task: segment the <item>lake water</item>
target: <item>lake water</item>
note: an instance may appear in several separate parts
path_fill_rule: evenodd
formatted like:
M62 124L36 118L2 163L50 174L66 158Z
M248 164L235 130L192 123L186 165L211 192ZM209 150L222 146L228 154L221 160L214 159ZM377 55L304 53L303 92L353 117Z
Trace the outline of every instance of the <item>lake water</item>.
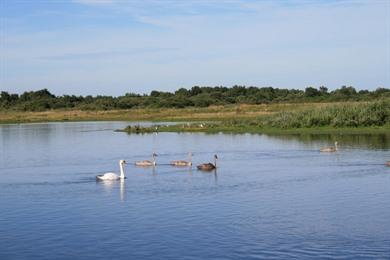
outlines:
M355 259L390 259L390 168L383 164L390 159L390 135L274 135L186 134L166 133L139 135L131 135L112 131L127 126L127 122L83 122L75 123L0 125L0 259L309 259L318 258ZM170 160L185 159L187 151L192 151L194 164L211 161L214 153L219 154L218 171L206 173L187 168L177 168L166 165ZM121 158L131 163L124 169L128 178L122 182L95 182L95 175L110 171L119 172L118 162ZM132 163L138 160L150 159L152 152L157 152L157 168L137 168ZM339 141L340 151L333 154L321 154L318 149L335 141Z

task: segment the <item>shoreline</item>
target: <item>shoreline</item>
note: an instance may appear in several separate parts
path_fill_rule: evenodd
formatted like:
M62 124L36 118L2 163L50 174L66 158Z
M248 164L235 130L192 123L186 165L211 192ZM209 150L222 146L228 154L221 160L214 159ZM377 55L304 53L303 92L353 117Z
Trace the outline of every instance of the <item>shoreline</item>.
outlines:
M265 105L244 105L242 106L215 106L204 108L192 108L174 109L170 108L162 109L140 109L118 110L96 111L72 110L52 110L37 112L5 111L0 111L0 124L34 123L45 122L69 122L92 121L126 121L139 122L143 121L154 122L161 122L206 121L218 121L235 118L245 119L246 118L252 118L272 114L283 109L287 106ZM302 107L307 105L303 104Z
M252 104L238 104L203 107L171 108L140 108L116 110L91 110L65 109L38 111L24 111L0 110L0 124L34 123L45 122L69 122L92 121L126 121L139 122L143 121L154 122L158 122L215 121L221 121L235 119L252 119L272 115L279 112L294 111L309 109L316 109L335 106L343 104L348 104L352 105L359 104L367 104L370 102L364 102L352 101L350 102L317 102L295 103Z
M368 127L346 127L342 128L332 127L302 128L289 128L285 129L277 128L243 127L227 127L223 126L210 128L202 128L182 129L183 121L189 121L187 120L176 121L172 120L167 121L165 120L134 120L112 119L107 119L105 118L96 120L95 119L65 120L36 121L28 122L25 121L21 122L0 122L0 126L3 125L31 124L54 123L90 122L146 122L157 123L161 122L178 123L171 125L162 127L158 124L159 128L157 132L166 133L194 133L217 134L221 133L228 134L263 134L286 135L317 134L346 134L350 135L375 134L386 134L390 135L390 126L384 126L380 127L376 126ZM120 132L130 134L148 134L157 133L154 129L157 125L153 125L149 127L141 127L144 129L139 132L126 131L126 129L117 129L113 132ZM199 123L204 122L204 120L194 120L190 123Z
M220 133L229 134L264 134L287 135L314 134L364 134L390 134L390 126L377 127L345 127L341 128L331 127L303 128L289 128L285 129L277 128L245 127L233 126L232 127L218 126L206 127L208 126L196 127L192 125L188 127L183 124L176 124L174 125L159 126L155 125L148 127L139 127L129 126L123 129L117 129L116 132L121 132L129 134L140 134L167 133L195 133L216 134Z
M55 122L100 122L104 121L133 122L151 122L153 126L129 126L115 131L140 134L144 133L167 132L239 133L274 134L302 134L307 133L330 134L341 134L346 133L351 134L390 133L390 102L386 100L375 102L327 103L307 103L295 104L289 103L277 104L245 105L213 106L201 108L191 107L179 109L169 108L157 109L159 108L119 110L88 111L82 110L50 110L39 112L26 112L7 110L0 110L0 124L42 123ZM158 124L162 122L177 123L168 125Z

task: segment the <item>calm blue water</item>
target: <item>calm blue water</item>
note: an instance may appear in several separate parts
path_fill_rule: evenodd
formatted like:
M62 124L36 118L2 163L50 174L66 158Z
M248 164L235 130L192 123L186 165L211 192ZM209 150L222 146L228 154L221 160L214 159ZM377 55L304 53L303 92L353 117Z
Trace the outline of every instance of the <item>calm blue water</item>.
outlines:
M144 135L130 135L111 131L128 125L123 122L86 122L80 123L25 124L0 126L0 259L309 259L318 258L353 259L390 259L390 167L385 167L383 163L390 159L390 139L389 135L293 136L177 134L167 133ZM157 152L160 165L155 168L138 168L131 164L124 169L128 178L123 182L104 183L95 181L95 175L110 171L118 171L118 159L125 159L129 162L150 158L153 151ZM163 164L175 159L185 159L187 151L192 151L194 164L211 161L215 152L219 157L217 173L205 173L186 168L176 168ZM337 154L322 154L317 151L322 146L332 144L337 139L341 149Z

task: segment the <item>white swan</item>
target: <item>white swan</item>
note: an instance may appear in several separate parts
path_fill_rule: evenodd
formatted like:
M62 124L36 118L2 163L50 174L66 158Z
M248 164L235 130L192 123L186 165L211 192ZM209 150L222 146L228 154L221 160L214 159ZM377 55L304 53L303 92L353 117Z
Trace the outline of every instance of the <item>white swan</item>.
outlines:
M96 178L98 180L122 180L126 178L124 172L124 164L126 164L126 161L124 160L120 160L119 163L120 171L120 175L118 176L117 174L113 173L106 173L102 175L97 175Z

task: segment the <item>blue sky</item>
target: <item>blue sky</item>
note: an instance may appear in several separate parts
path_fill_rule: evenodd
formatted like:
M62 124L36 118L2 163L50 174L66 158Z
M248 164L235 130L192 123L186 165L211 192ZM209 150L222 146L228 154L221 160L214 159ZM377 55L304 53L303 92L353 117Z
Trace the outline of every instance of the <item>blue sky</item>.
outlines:
M153 90L172 91L181 87L189 88L195 85L223 86L241 85L270 86L282 88L301 88L324 85L331 89L350 84L358 89L374 89L378 87L390 87L390 0L346 1L162 1L86 0L0 0L0 89L20 93L24 91L46 88L56 94L96 94L119 95L129 92L147 93Z

